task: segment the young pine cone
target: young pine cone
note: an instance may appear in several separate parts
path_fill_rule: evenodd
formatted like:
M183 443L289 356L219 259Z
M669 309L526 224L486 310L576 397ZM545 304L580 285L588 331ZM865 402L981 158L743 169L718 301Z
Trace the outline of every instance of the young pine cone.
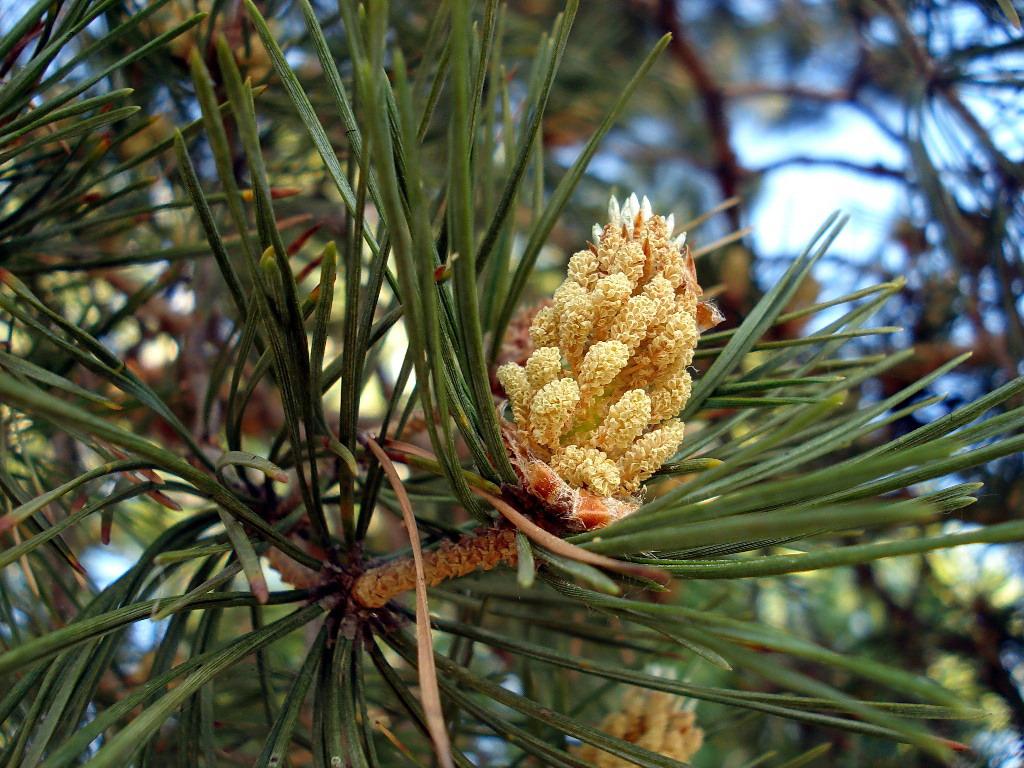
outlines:
M641 204L633 194L621 209L613 196L609 206L609 222L603 229L594 225L596 244L571 256L566 279L554 295L553 302L536 313L529 331L535 349L524 366L507 362L496 373L509 399L516 427L507 431L513 459L527 489L561 512L575 527L596 528L635 509L634 493L677 450L683 438L684 424L676 418L689 398L692 381L688 372L700 332L721 321L716 309L698 300L702 293L684 234L672 239L673 218L653 214L646 196Z
M608 715L601 724L601 730L610 735L617 737L666 757L682 762L690 760L702 747L704 736L703 731L696 724L696 717L693 712L680 709L677 698L665 692L650 691L642 693L633 690L624 697L621 710ZM633 763L603 751L587 743L576 749L574 754L596 768L629 768Z

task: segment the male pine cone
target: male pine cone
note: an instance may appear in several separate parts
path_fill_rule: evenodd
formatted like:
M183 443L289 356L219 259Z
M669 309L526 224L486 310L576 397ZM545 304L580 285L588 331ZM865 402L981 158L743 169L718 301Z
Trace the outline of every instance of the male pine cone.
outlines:
M712 306L699 302L702 291L683 235L673 238L673 216L654 215L646 197L640 203L634 194L620 209L615 197L610 200L608 225L594 228L595 243L572 256L565 281L554 294L553 302L537 312L529 332L535 349L524 365L506 363L496 373L508 397L516 427L513 435L516 463L528 488L549 470L571 488L601 498L627 501L626 505L611 506L610 520L632 509L629 500L660 466L676 452L684 436L684 424L676 418L689 398L692 382L689 371L700 332L720 320ZM585 528L609 520L585 520Z

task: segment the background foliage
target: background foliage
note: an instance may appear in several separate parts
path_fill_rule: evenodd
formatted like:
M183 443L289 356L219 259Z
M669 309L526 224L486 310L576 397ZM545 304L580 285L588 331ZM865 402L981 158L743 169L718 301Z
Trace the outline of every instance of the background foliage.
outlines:
M694 765L1018 765L1024 717L1017 545L937 549L958 542L1012 542L1021 539L1020 362L1024 338L1021 259L1020 39L1009 3L788 2L548 4L330 4L47 1L7 5L0 44L0 267L3 537L0 601L3 765L270 764L284 754L291 764L428 765L442 720L461 764L579 765L565 748L589 740L647 765L674 765L597 731L631 682L691 696L708 739ZM425 547L489 515L470 487L515 480L504 460L488 374L514 310L549 294L613 192L636 190L688 220L701 277L729 321L702 341L700 386L685 414L693 432L635 520L587 547L656 565L687 581L664 596L536 547L541 570L532 589L528 567L455 583L430 593L443 713L422 704L412 599L368 617L282 582L268 543L296 562L338 568L326 591L339 593L370 557L409 556L402 501L360 435L400 435L434 451L438 461L401 469ZM857 200L844 235L814 201L845 190L888 201L887 216L869 215ZM954 757L928 733L969 745ZM809 573L780 577L804 551Z

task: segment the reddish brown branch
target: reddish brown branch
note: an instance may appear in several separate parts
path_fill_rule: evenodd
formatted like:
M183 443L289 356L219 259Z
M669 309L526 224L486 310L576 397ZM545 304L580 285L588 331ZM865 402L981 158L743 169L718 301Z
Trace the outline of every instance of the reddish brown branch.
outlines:
M722 94L728 98L753 98L782 96L813 101L844 103L851 100L854 96L854 92L848 88L827 90L799 85L794 83L772 84L754 82L722 85Z
M699 53L687 36L679 19L673 0L660 0L657 22L673 36L669 49L689 75L700 97L712 146L714 161L713 170L724 198L729 198L738 194L745 173L732 146L725 91L708 70ZM728 213L733 228L740 228L739 209L731 208Z
M478 533L462 537L455 542L445 541L435 550L423 554L423 568L426 585L432 586L479 571L489 571L504 563L513 566L517 560L515 531L511 529L488 529ZM414 563L409 557L368 570L356 582L353 589L353 597L361 606L378 609L396 597L415 588L416 578Z
M798 165L807 166L829 166L866 175L893 179L904 183L908 181L906 171L879 163L869 164L862 164L842 158L838 158L803 156L791 156L765 165L752 171L755 174L763 174L775 171L785 167Z

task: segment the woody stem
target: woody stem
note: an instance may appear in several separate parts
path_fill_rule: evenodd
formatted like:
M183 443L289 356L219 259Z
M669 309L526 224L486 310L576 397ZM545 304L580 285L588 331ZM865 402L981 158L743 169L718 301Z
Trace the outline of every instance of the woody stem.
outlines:
M453 541L446 541L435 550L424 553L423 562L425 581L430 586L435 586L445 581L467 575L476 571L489 571L503 563L513 566L517 561L516 531L509 529L488 528ZM412 558L404 558L368 570L356 580L352 593L353 598L361 605L368 608L379 608L400 594L415 589L416 575Z

